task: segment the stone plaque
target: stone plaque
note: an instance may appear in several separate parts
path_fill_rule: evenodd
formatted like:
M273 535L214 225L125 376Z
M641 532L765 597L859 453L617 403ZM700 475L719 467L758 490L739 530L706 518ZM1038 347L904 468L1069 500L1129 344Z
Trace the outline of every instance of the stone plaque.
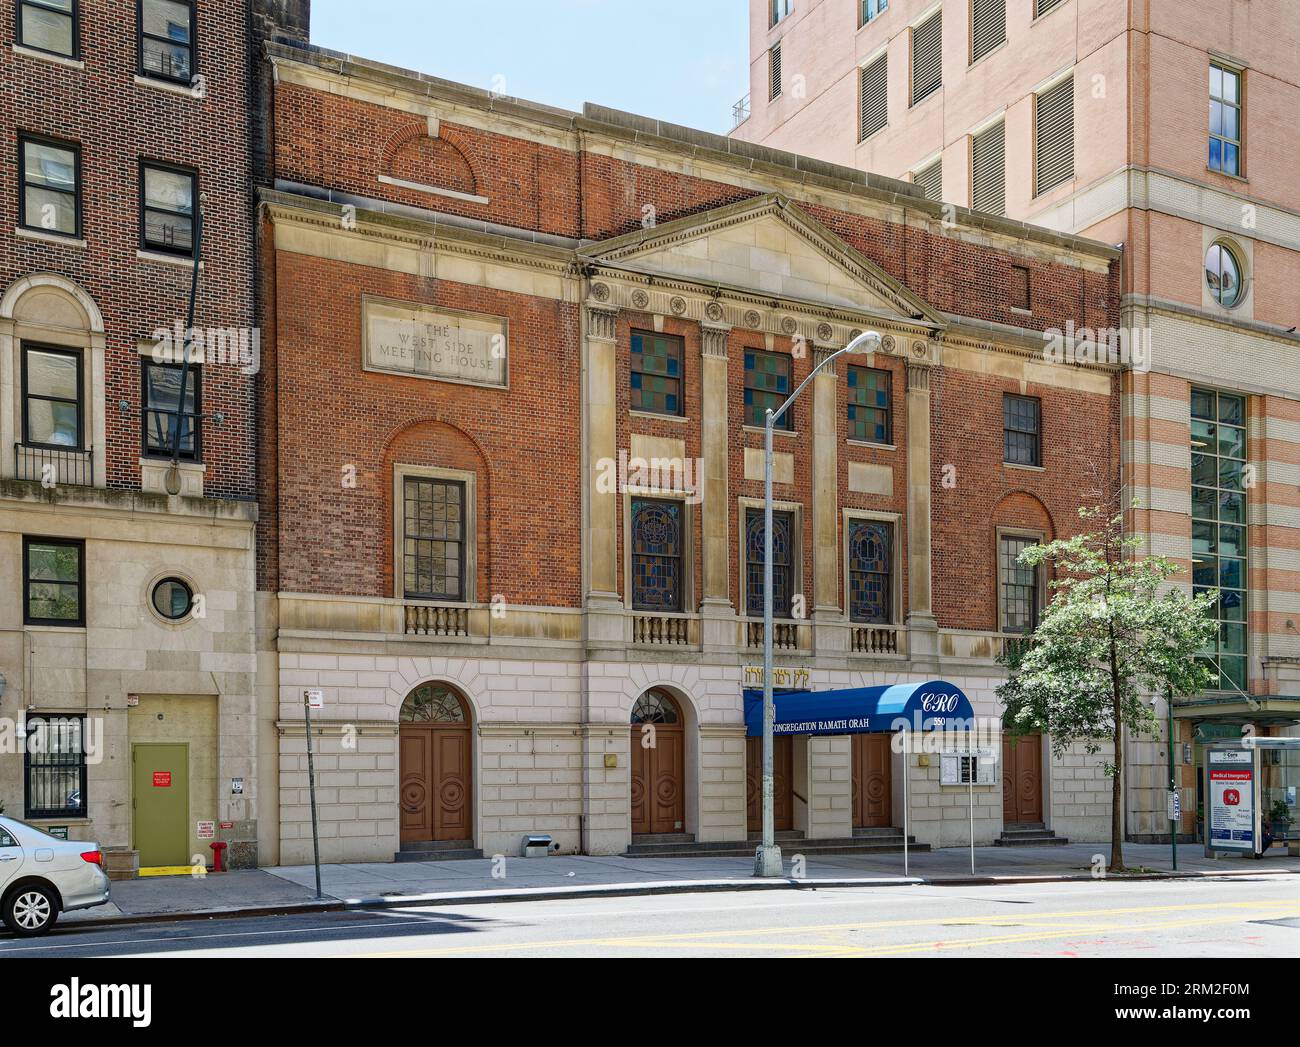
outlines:
M508 384L508 319L488 315L462 312L366 296L363 300L363 368L368 370L457 383L506 388Z

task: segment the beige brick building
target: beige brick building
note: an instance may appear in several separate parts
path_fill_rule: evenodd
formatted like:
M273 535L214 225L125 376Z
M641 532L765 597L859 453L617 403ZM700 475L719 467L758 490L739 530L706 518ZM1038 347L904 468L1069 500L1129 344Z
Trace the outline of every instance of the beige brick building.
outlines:
M1186 833L1194 831L1201 776L1201 742L1255 728L1289 732L1300 713L1300 264L1300 184L1289 140L1300 93L1293 74L1300 54L1300 9L1288 0L837 0L753 1L751 5L751 97L737 109L736 139L800 152L919 184L929 198L950 203L958 221L967 207L1124 246L1122 327L1130 348L1122 400L1125 492L1142 502L1131 523L1153 550L1186 564L1193 584L1222 586L1220 641L1212 656L1221 674L1219 689L1179 704L1178 762ZM1165 743L1132 742L1127 832L1140 839L1165 833Z

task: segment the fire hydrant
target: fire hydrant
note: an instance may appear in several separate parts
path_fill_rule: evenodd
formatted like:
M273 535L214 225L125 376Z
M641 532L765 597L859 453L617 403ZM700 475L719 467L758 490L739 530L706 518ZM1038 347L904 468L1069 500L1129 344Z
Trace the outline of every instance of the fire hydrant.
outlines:
M217 841L209 845L214 854L213 871L216 873L222 873L226 871L223 864L224 853L228 845L225 841Z

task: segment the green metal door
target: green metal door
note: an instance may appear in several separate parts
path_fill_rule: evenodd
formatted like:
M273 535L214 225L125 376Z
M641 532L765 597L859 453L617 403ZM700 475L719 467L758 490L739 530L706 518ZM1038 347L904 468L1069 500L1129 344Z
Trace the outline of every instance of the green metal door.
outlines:
M190 865L188 824L189 756L188 744L167 744L137 743L132 748L133 772L133 846L138 850L140 868L148 868Z

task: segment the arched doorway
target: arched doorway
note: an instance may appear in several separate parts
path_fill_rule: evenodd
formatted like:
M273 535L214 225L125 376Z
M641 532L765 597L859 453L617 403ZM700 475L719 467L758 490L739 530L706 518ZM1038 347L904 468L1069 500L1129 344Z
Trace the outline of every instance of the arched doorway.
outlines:
M662 689L651 689L637 699L631 714L631 830L634 835L683 833L685 829L685 740L681 710L672 696Z
M402 843L471 843L473 832L471 719L466 701L451 687L430 682L413 689L402 705L399 720L399 775L400 838Z

